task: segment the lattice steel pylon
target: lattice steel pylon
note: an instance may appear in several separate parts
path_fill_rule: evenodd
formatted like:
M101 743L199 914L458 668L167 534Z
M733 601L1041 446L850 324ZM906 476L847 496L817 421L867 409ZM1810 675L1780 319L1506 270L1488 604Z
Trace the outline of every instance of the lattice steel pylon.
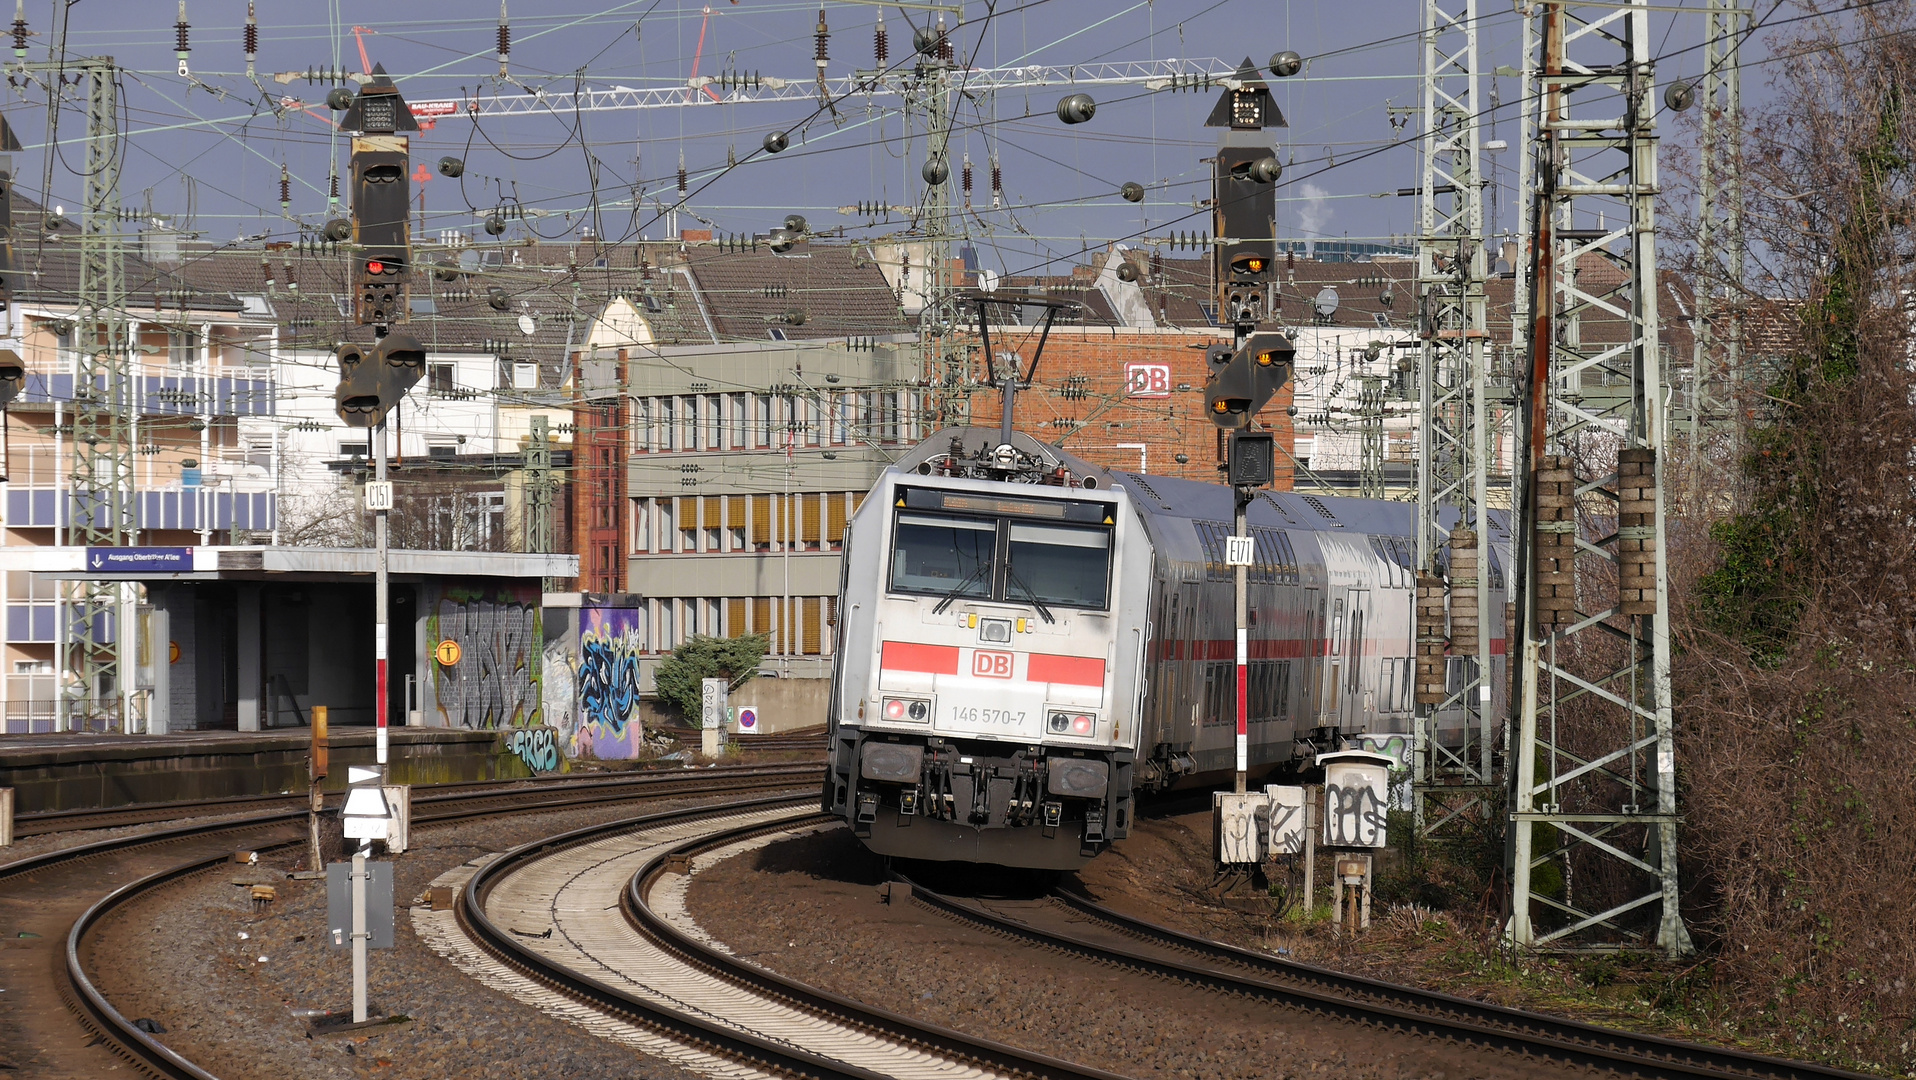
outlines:
M69 60L64 67L81 71L86 84L88 117L84 215L80 240L79 305L73 337L78 367L74 386L71 494L66 543L86 547L115 547L133 544L138 532L129 413L133 405L119 200L121 153L117 123L118 69L110 57ZM86 580L73 585L63 637L63 725L105 723L127 729L134 718L127 716L124 680L129 674L124 639L132 634L130 584Z
M1705 15L1705 67L1699 86L1697 272L1687 435L1689 439L1685 501L1690 514L1704 513L1735 489L1729 478L1741 456L1736 396L1743 371L1741 293L1747 250L1742 218L1740 80L1740 40L1748 31L1750 12L1732 0L1708 0Z
M529 419L529 441L524 455L525 471L525 516L523 549L532 552L549 552L552 548L552 499L553 495L552 452L547 418L543 415L535 415Z
M935 385L934 401L939 425L965 424L969 400L967 382L970 376L953 333L958 321L951 257L953 201L949 193L955 174L948 150L953 109L952 61L949 41L922 58L924 74L915 90L907 92L906 104L923 115L926 131L925 169L941 168L945 177L936 183L926 174L916 227L923 239L927 265L921 268L923 305L920 312L919 344L925 377Z
M1486 334L1485 255L1479 140L1480 113L1477 0L1424 0L1422 52L1422 170L1417 241L1420 312L1420 413L1417 482L1417 560L1421 572L1435 573L1438 552L1447 550L1454 524L1474 532L1476 558L1468 576L1457 572L1449 583L1453 615L1472 614L1453 620L1446 655L1424 659L1455 670L1420 673L1413 767L1414 818L1419 834L1439 838L1487 815L1495 790L1495 727L1488 676L1493 616L1486 495L1493 444L1485 388ZM1440 637L1441 627L1426 627L1419 637Z
M1359 409L1360 439L1359 494L1361 498L1382 499L1387 498L1385 464L1386 459L1384 427L1385 405L1385 380L1382 376L1364 375L1360 377Z
M1533 292L1529 370L1523 375L1520 440L1522 580L1518 721L1509 773L1512 906L1508 937L1519 947L1567 949L1658 948L1673 957L1693 950L1679 911L1675 769L1670 698L1670 654L1662 481L1667 379L1659 346L1655 213L1658 190L1655 86L1647 0L1537 4L1539 49L1525 58L1535 90Z

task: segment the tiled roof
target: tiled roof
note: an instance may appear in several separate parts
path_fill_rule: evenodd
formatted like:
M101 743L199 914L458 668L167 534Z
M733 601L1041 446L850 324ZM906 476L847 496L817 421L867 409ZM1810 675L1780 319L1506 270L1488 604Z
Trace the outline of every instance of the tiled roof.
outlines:
M11 189L14 271L11 276L12 293L22 301L56 308L77 305L79 298L81 254L78 223L62 218L49 229L46 209L24 195L16 188ZM203 311L238 311L239 305L218 292L205 293L167 268L147 261L131 250L123 258L124 287L128 306L136 310L188 307Z
M766 340L774 328L788 339L807 339L890 335L912 331L915 323L908 321L881 270L862 246L814 241L778 255L767 250L738 252L692 247L684 253L722 340Z

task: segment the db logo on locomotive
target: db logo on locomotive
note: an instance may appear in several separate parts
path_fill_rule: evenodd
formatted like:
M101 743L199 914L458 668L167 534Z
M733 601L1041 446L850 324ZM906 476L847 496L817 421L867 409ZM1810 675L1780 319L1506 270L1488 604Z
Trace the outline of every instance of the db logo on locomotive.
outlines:
M1009 652L987 651L980 650L973 653L973 676L980 677L1010 679L1013 675L1013 654Z

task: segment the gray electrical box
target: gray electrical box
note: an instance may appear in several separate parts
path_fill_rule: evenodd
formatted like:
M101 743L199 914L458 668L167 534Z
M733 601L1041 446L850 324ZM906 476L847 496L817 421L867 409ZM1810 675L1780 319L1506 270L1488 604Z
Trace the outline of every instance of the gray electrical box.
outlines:
M393 864L385 861L368 861L366 865L369 876L366 886L368 944L370 948L387 949L394 947L395 912L393 894ZM350 862L334 862L327 865L327 942L331 947L349 949L352 944L353 913Z

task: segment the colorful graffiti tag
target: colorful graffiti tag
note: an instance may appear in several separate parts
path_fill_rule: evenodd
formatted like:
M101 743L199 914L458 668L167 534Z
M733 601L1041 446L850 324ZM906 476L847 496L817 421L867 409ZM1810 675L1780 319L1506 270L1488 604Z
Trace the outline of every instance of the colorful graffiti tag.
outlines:
M580 610L580 641L575 687L577 705L576 730L572 741L576 751L602 758L625 758L637 756L643 732L639 706L641 629L637 610L617 608L585 608Z
M560 770L562 761L551 727L539 727L513 729L506 738L508 749L522 761L535 774L550 773Z
M439 724L474 729L534 726L540 723L540 616L536 594L517 588L500 588L486 591L449 589L441 595L427 622L428 656L436 644L447 640L457 644L457 662L450 664L427 661L428 675Z

